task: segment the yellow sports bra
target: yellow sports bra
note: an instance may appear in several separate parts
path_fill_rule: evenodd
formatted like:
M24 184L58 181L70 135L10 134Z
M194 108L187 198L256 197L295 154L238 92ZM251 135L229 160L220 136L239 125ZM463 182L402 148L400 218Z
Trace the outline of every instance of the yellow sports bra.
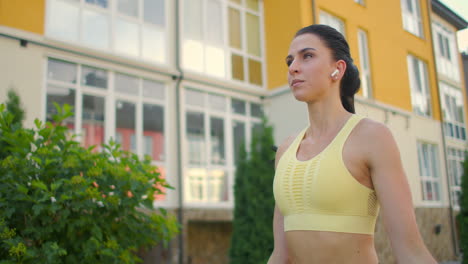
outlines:
M343 162L342 153L344 143L353 129L363 117L356 115L352 115L330 144L320 153L312 159L305 161L299 161L296 157L297 149L305 134L307 128L300 133L279 160L274 179L273 187L276 203L284 217L284 231L301 230L310 230L370 234L374 234L375 223L380 207L378 203L375 191L361 184L350 173Z

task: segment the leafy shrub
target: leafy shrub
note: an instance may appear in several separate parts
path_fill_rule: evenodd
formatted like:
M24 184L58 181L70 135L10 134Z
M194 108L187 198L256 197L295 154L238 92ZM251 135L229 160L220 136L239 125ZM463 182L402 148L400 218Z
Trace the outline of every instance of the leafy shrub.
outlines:
M0 130L3 141L7 142L1 152L7 153L6 157L0 160L0 263L135 263L141 261L135 253L140 249L167 242L179 229L174 217L161 209L159 213L154 212L153 204L155 195L162 193L161 188L170 188L147 157L142 161L136 155L121 150L119 145L113 142L103 146L104 151L98 153L91 148L82 148L78 142L68 138L68 127L61 126L61 122L72 115L69 106L57 107L58 114L53 117L55 123L35 121L35 129L12 129L12 123L15 117L1 105L0 110Z
M274 246L272 225L273 221L274 200L273 193L274 162L275 153L272 149L274 144L272 135L273 131L272 127L268 126L264 119L261 129L254 134L251 145L251 150L248 156L243 147L241 147L240 158L237 165L234 192L235 203L233 227L233 233L231 241L230 254L230 264L250 264L267 263Z

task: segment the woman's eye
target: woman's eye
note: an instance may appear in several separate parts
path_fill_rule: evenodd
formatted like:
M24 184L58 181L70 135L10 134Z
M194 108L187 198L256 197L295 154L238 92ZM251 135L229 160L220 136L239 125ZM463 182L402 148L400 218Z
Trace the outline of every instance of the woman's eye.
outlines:
M292 64L292 60L287 60L286 63L288 67Z
M314 56L311 54L304 54L304 58L310 58Z

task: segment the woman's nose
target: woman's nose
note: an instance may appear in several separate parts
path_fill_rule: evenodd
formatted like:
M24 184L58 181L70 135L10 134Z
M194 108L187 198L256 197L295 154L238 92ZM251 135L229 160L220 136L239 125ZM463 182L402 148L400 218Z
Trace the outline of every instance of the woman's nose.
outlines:
M299 66L296 60L293 60L289 66L288 69L289 73L292 75L299 72Z

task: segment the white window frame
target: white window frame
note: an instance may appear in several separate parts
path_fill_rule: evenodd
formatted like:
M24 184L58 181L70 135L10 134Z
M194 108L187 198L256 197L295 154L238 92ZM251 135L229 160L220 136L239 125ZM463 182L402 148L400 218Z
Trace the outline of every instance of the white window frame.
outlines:
M344 20L327 12L321 9L319 17L320 24L324 24L330 26L334 28L339 32L345 37L346 37L346 30Z
M119 13L117 6L117 1L113 0L108 0L108 6L105 8L100 7L93 4L86 3L86 0L77 0L78 4L68 0L47 0L46 8L45 36L54 39L67 42L75 45L77 44L103 52L114 54L122 57L141 60L147 63L159 65L169 64L171 58L165 56L163 61L154 60L143 57L143 34L142 32L144 27L156 28L164 33L164 54L170 54L169 35L170 28L169 9L170 0L164 0L164 15L165 13L164 27L162 28L158 25L144 22L144 17L143 8L144 0L133 0L138 2L138 18L131 17L124 14ZM61 2L75 7L79 9L78 24L78 35L76 41L72 41L61 39L55 36L51 35L50 31L51 17L50 13L54 2ZM83 28L82 24L83 18L83 12L87 10L100 13L106 16L108 20L108 47L102 48L91 46L83 42ZM120 52L115 49L116 27L115 29L116 21L119 18L136 23L138 28L138 55L135 56Z
M234 194L233 190L235 178L236 165L234 164L233 127L235 121L239 121L244 123L247 152L251 142L253 125L262 123L261 118L250 116L250 103L262 104L257 99L234 93L228 93L206 86L190 83L184 85L181 94L184 102L182 107L181 116L181 128L183 132L182 148L183 170L183 183L181 188L184 192L184 203L187 207L202 208L226 208L231 209L234 205ZM209 170L216 169L224 170L226 174L227 193L228 197L227 201L209 201L207 196L208 184L206 179L199 184L204 184L202 200L190 196L190 183L188 179L188 170L195 168L205 168L208 176ZM189 164L189 151L186 122L186 114L190 112L202 113L204 117L205 145L207 155L206 160L206 164L198 165L193 165ZM209 118L216 117L223 118L224 122L225 158L226 162L225 165L212 165L210 152L211 150ZM226 112L219 112L208 107L208 94L214 94L226 97ZM204 106L198 106L188 105L185 101L186 93L187 89L196 91L204 94ZM232 113L232 98L246 101L246 115Z
M458 51L456 45L456 33L440 23L436 22L432 22L433 38L433 43L436 56L436 64L437 72L443 75L449 79L455 82L461 82L461 77L459 65L459 56Z
M465 107L463 98L463 92L459 89L455 87L444 82L439 82L439 86L441 95L441 101L443 113L443 119L445 132L445 136L464 142L465 142L467 137L466 132ZM462 122L460 122L455 115L458 114L462 115L460 116ZM450 100L448 106L446 100L447 96ZM462 111L459 111L458 105L462 107ZM453 130L453 135L449 135L451 134L449 130ZM451 104L455 100L455 105ZM452 127L452 129L449 128Z
M439 161L438 148L436 144L429 143L421 141L417 141L417 153L418 157L419 171L421 186L422 201L425 205L434 206L438 206L442 204L443 200L443 192ZM432 192L433 196L435 192L435 187L438 187L439 200L438 198L431 199L427 196L426 183L431 183ZM432 156L435 160L424 161L423 144L430 153L426 154L430 157ZM426 174L422 166L423 163L426 163L429 167Z
M424 37L422 20L421 13L420 3L419 0L401 0L402 17L403 23L403 28L407 31L421 38L423 38ZM408 5L408 1L410 1L412 6L413 11L412 9L411 11Z
M448 147L447 152L447 163L450 181L451 200L454 209L458 210L460 209L459 202L458 198L461 193L461 182L462 176L464 172L464 168L463 164L465 159L465 150L456 148Z
M359 55L360 61L361 83L364 98L372 98L373 96L372 88L371 67L369 54L369 50L368 39L366 31L362 30L363 29L358 29L358 35Z
M427 68L427 64L418 58L410 54L407 56L407 60L409 79L409 84L411 92L411 96L413 111L419 115L427 117L432 117L432 110L431 93L429 85L429 80ZM417 107L419 106L424 107L425 104L427 111L423 112ZM416 66L418 70L420 75L418 77L415 71Z
M245 4L247 0L241 0L241 5L235 3L230 0L216 0L221 3L223 26L223 50L225 57L224 64L225 71L223 76L216 76L207 72L207 67L205 57L203 57L203 70L192 69L187 65L183 66L186 71L193 74L200 74L212 78L227 80L232 83L246 85L252 88L266 88L266 67L265 48L264 13L263 0L258 0L259 6L258 12L249 8ZM259 17L260 47L261 56L250 55L247 50L247 45L246 14L250 14ZM229 8L234 8L240 12L240 26L242 42L241 44L242 48L241 49L231 48L229 41L229 19L228 12ZM249 69L248 60L252 59L261 63L261 71L262 85L260 86L249 82ZM244 80L238 80L233 78L232 73L231 53L241 56L243 60ZM180 49L181 54L184 54L183 43L185 39L184 32L185 32L184 25L184 1L181 0L181 9L180 24L182 29L180 31L180 38L182 42ZM205 50L208 42L205 40L207 33L207 22L206 15L202 15L202 39L201 44ZM202 3L202 14L205 14L207 9L207 0L200 0Z
M168 86L169 78L141 72L137 72L117 66L86 60L79 58L61 55L53 53L47 53L44 58L44 67L45 71L43 100L44 104L42 111L42 120L46 121L47 109L46 110L48 85L59 86L65 88L71 88L75 90L75 110L74 115L75 129L73 132L77 135L76 141L81 142L82 112L82 102L83 94L87 95L103 97L105 102L104 143L108 144L111 139L115 140L117 136L116 129L116 119L115 104L118 99L123 99L128 102L135 102L137 115L136 126L136 130L137 154L140 158L144 158L143 139L143 103L149 103L163 107L164 111L164 139L163 160L152 160L152 164L158 167L163 167L165 171L165 179L173 186L174 180L168 166L172 163L171 158L172 152L168 146L171 139L169 128L169 102ZM58 60L71 63L77 65L77 82L73 84L56 80L47 79L48 59ZM81 73L83 65L98 68L107 71L107 89L103 89L87 86L81 84ZM139 77L139 96L132 96L121 94L115 91L115 73L117 72ZM163 83L164 85L164 99L148 98L143 98L141 85L143 79ZM158 200L154 202L154 206L163 207L169 206L173 202L171 198L172 194L166 192L164 200Z

